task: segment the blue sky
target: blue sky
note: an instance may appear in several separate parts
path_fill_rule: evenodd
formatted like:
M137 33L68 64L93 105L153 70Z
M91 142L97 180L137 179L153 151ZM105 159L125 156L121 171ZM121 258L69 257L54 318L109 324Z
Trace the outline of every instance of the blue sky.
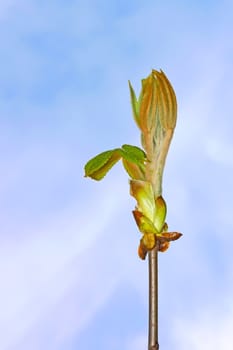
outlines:
M87 1L1 0L0 5L0 171L0 346L1 350L55 350L98 349L145 350L147 341L147 262L140 261L137 256L137 246L140 238L131 213L135 204L129 193L127 176L119 163L100 184L83 178L83 167L86 161L99 152L127 143L139 145L139 133L132 119L127 82L130 78L138 93L141 79L149 74L151 69L163 69L176 89L179 110L177 126L168 157L164 177L163 193L168 206L168 223L171 230L183 232L183 237L164 254L160 255L159 299L160 337L161 349L188 350L230 350L232 346L233 305L232 210L233 127L231 110L233 67L232 20L233 6L231 1L106 1Z

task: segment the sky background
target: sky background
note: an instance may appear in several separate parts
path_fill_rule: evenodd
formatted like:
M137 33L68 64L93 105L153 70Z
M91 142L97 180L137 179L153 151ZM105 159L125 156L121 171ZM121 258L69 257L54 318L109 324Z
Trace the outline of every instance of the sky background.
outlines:
M148 75L152 69L163 69L176 91L179 109L177 125L167 160L163 186L163 194L168 206L167 221L171 230L182 232L183 238L172 244L169 250L159 256L159 330L161 350L231 350L233 341L233 295L232 212L233 128L231 103L233 94L233 1L190 1L56 0L0 0L0 248L0 350L7 350L120 350L145 350L147 346L147 262L137 258L137 248L140 237L131 213L135 205L134 199L129 196L128 178L120 164L116 165L103 181L98 183L83 177L83 166L87 160L102 151L120 146L125 143L140 145L139 132L132 118L127 81L130 79L138 94L140 90L140 80Z

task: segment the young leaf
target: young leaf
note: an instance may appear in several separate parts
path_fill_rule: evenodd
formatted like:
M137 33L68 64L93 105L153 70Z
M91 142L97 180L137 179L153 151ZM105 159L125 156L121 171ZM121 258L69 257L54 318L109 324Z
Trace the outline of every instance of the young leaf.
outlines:
M177 116L177 105L175 93L169 81L163 71L159 72L154 70L151 71L153 75L157 81L158 91L158 106L160 118L160 122L164 130L173 129L175 128Z
M151 183L146 181L136 180L130 180L130 193L137 201L138 210L141 212L149 219L153 222L155 213L155 205L153 189Z
M146 155L144 151L138 147L130 145L125 144L124 146L123 144L121 151L123 164L125 168L125 169L130 176L130 177L134 179L143 180L145 176L145 167Z
M131 101L132 108L133 112L133 116L136 123L139 128L140 129L141 129L140 125L139 114L138 102L133 88L129 80L129 85Z
M84 168L85 170L85 177L90 177L95 180L101 180L106 174L121 157L121 149L113 149L115 150L111 150L103 152L93 158L87 162Z
M163 228L166 216L166 203L161 195L155 199L155 208L156 208L155 212L154 221L153 221L155 226L160 233L162 229Z
M125 159L131 162L135 163L139 165L144 165L145 162L147 158L145 152L140 148L139 147L126 144L122 145L122 151L123 149L122 155Z
M152 119L153 119L155 123L155 113L156 105L154 95L154 91L156 82L152 74L150 74L147 78L142 80L142 89L141 91L142 95L139 110L139 116L141 128L142 132L146 134L151 128Z
M134 210L133 213L135 220L140 231L144 234L153 233L153 234L157 234L158 232L153 223L153 222L144 215L139 211L138 210Z

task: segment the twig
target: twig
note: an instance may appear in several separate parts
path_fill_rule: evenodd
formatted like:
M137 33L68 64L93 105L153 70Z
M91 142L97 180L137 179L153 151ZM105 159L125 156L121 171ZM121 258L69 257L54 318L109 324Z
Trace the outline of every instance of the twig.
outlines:
M148 259L149 267L149 322L148 343L148 350L158 350L159 348L158 337L158 256L157 247L150 252L149 253Z
M137 225L143 236L140 242L138 253L140 257L144 260L148 252L149 268L149 319L148 350L159 350L158 333L158 251L165 251L168 247L170 241L178 239L181 235L179 232L167 232L168 227L165 221L166 215L166 203L162 197L162 179L166 158L176 123L177 113L177 106L175 93L165 74L161 71L152 70L151 74L147 78L142 80L142 87L138 100L129 81L129 83L133 113L134 118L141 132L141 140L144 151L135 146L127 145L123 145L121 149L119 148L103 152L90 160L85 166L85 175L97 180L101 180L117 161L122 158L124 167L131 178L130 183L130 193L137 201L137 205L133 213Z

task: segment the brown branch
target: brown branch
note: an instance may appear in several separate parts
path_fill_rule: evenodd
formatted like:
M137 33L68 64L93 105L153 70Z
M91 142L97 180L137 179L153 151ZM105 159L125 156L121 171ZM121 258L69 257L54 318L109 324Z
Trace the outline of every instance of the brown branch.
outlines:
M149 322L148 345L148 350L152 350L159 349L158 338L158 254L157 247L155 247L149 254L148 260L149 266Z

